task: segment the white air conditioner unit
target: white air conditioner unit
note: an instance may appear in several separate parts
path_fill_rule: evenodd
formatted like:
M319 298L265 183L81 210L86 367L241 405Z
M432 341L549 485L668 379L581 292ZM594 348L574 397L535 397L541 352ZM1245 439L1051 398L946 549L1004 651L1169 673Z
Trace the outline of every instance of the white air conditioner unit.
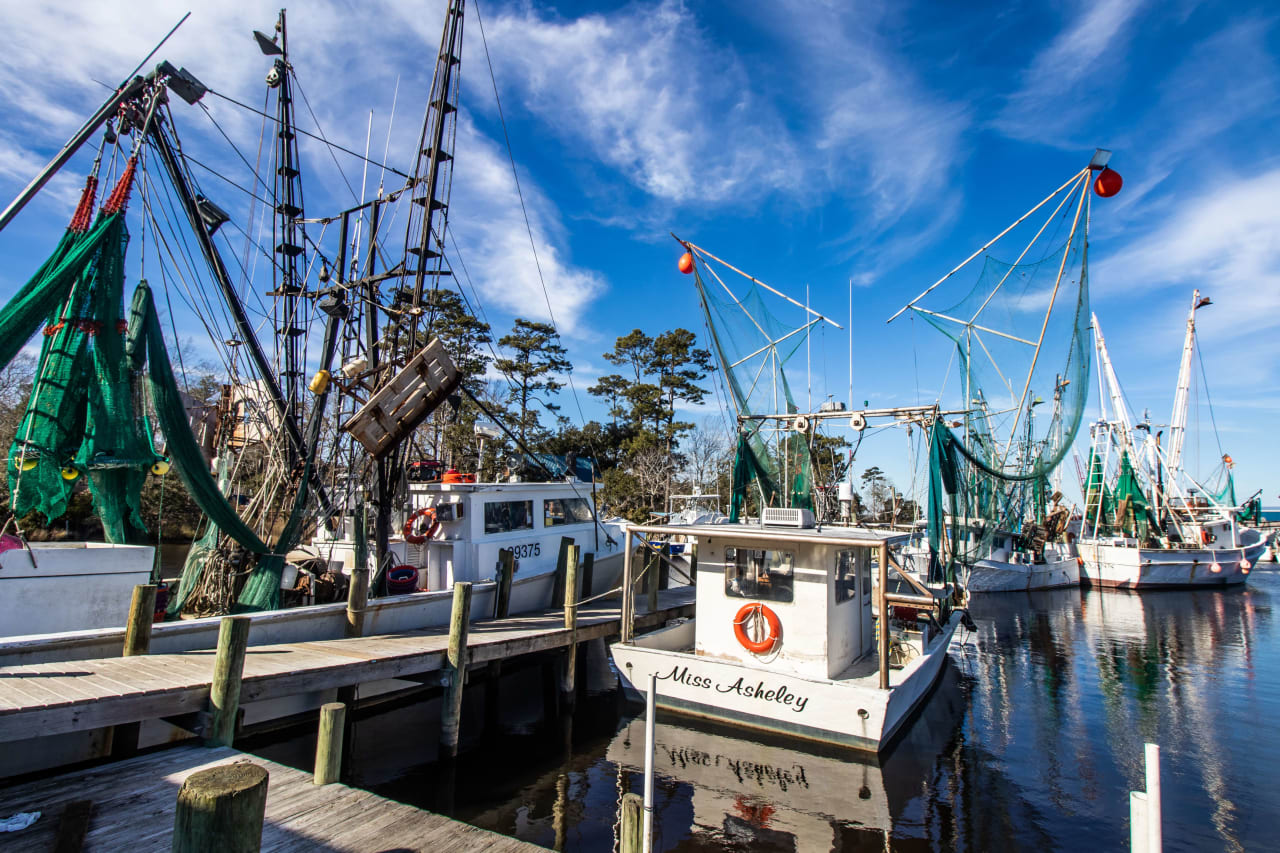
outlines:
M815 527L815 520L812 512L806 509L796 508L764 508L761 520L763 526L787 527L801 529L809 529Z

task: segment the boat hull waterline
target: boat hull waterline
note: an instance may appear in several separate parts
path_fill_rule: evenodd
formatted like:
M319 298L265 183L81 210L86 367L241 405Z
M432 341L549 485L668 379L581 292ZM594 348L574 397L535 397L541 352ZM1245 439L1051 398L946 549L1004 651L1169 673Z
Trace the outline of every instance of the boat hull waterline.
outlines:
M779 671L764 665L720 660L687 652L689 645L680 642L681 635L692 637L692 621L638 638L635 644L614 644L611 650L624 688L631 697L645 697L651 673L658 674L657 706L670 711L799 738L879 753L888 746L931 692L945 666L947 650L961 617L957 612L925 653L914 658L901 669L891 672L891 690L880 690L874 665L866 676L831 679L814 679Z
M1245 583L1249 572L1263 556L1267 545L1261 536L1239 548L1170 550L1084 541L1076 542L1081 561L1081 579L1084 584L1103 587L1132 589L1219 586Z

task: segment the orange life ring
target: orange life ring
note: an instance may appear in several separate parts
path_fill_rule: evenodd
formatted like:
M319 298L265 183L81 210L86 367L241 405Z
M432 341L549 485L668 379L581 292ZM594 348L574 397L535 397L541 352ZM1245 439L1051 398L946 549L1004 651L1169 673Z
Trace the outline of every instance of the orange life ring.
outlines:
M403 534L405 541L411 544L421 544L434 536L440 526L434 508L427 507L417 510L408 517L403 529ZM429 520L424 532L419 533L417 523L420 518L425 518Z
M744 605L737 613L734 620L734 632L738 641L746 650L755 654L765 654L772 650L777 643L781 633L781 624L777 614L764 604L756 602ZM762 640L753 640L746 632L745 625L748 618L757 613L763 616L768 626L768 633Z

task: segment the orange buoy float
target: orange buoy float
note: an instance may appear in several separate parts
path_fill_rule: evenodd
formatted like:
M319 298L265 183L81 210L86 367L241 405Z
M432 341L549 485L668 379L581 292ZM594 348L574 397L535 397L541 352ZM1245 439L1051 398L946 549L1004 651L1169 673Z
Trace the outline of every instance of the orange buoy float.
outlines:
M740 644L748 651L754 654L766 654L774 648L780 638L781 630L781 623L775 612L762 603L754 602L743 606L737 613L734 620L734 633ZM765 637L759 640L752 639L747 633L745 626L748 619L758 614L767 622L768 631Z
M679 271L685 274L689 274L693 271L694 265L694 259L691 252L687 252L681 256L678 262Z
M1113 197L1120 192L1123 184L1122 175L1109 168L1103 168L1094 181L1094 190L1098 196L1105 198Z
M423 543L434 536L440 526L434 508L427 507L415 511L407 519L403 529L403 536L406 542L417 545ZM426 518L425 527L418 523Z

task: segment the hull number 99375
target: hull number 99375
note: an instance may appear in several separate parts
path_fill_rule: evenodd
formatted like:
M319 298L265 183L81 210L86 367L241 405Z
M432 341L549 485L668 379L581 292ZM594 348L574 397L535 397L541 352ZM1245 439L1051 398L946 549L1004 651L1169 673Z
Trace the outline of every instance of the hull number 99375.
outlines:
M510 550L513 552L513 556L517 559L525 559L540 556L540 543L536 542L535 543L514 545Z

